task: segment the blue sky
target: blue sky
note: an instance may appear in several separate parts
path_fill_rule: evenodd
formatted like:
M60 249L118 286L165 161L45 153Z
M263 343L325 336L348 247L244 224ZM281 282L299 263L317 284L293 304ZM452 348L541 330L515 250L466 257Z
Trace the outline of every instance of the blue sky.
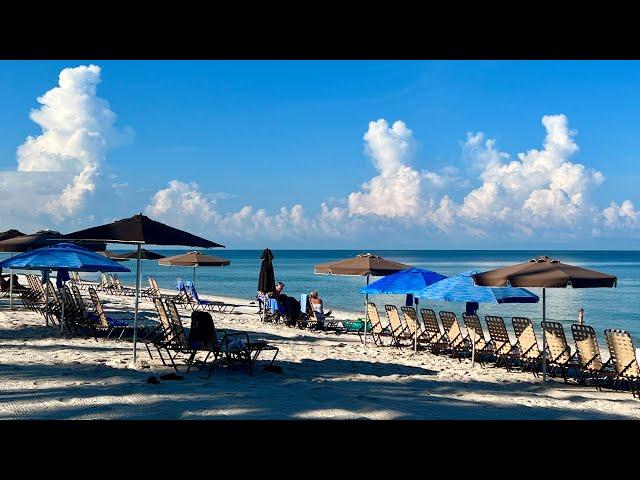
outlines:
M546 246L578 248L635 248L640 215L624 201L637 205L637 187L640 175L635 162L638 131L640 63L632 61L108 61L85 60L79 61L0 61L0 171L54 172L61 188L88 163L83 160L76 165L42 161L19 167L16 150L28 136L43 136L43 126L28 117L31 110L41 108L36 98L56 87L62 69L97 64L99 83L85 76L80 81L97 83L96 97L105 100L117 119L113 124L87 121L89 126L127 132L125 141L111 142L91 160L91 188L74 198L63 215L53 206L43 211L18 204L0 218L7 228L18 225L26 229L49 226L63 231L130 215L138 211L155 212L159 218L224 241L231 247L260 247L267 241L280 248L361 247L377 234L382 247L430 248L471 247L489 239L495 247ZM574 211L566 219L526 203L533 190L559 192L549 169L549 184L530 186L518 205L510 204L509 178L494 179L500 200L510 211L480 219L470 215L464 199L488 180L472 155L464 154L468 133L484 132L483 141L494 138L497 151L508 153L502 164L518 159L518 153L544 149L546 130L541 122L544 116L563 115L568 135L579 148L556 160L551 169L568 162L602 174L603 182L594 176L579 182L591 185L560 192L551 208ZM420 203L392 211L377 208L382 202L392 206L398 197L380 198L362 185L381 175L385 192L406 184L396 169L405 164L422 177L424 171L439 174L438 192L427 180L407 192L420 197ZM387 174L375 169L377 155L384 155L381 144L407 141L411 154L397 153ZM446 195L455 218L445 230L437 220L424 221ZM379 118L387 121L375 133L382 143L373 148L362 138ZM73 91L49 107L77 114ZM329 226L318 219L323 201L334 212ZM515 231L508 225L530 213L537 219ZM392 124L400 120L412 134L396 137ZM185 206L185 198L210 211L204 217ZM43 140L36 154L59 155ZM614 201L617 208L602 221L594 220ZM24 175L6 177L5 189L23 181ZM54 127L64 129L65 117L53 111ZM253 212L240 219L231 217L249 204ZM550 223L548 239L533 232ZM161 209L153 196L166 188ZM293 205L301 205L304 216L291 215ZM172 179L190 186L170 189ZM273 219L284 206L288 211L279 219ZM264 208L264 219L251 216ZM359 192L364 195L349 201L350 194ZM23 189L16 193L34 199ZM50 187L34 186L36 192Z

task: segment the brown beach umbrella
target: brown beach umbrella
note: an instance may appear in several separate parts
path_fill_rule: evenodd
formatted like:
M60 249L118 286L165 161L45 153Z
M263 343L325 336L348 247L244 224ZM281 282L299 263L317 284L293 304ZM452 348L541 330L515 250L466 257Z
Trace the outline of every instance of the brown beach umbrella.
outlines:
M134 365L136 360L137 334L137 323L140 285L140 265L141 245L145 244L162 245L175 245L206 248L225 247L222 245L151 219L140 212L139 214L107 224L73 232L65 236L66 239L77 239L96 240L109 243L129 243L137 245L136 292L134 320L134 336L133 357Z
M370 276L384 276L404 270L412 266L393 261L371 253L365 254L360 254L355 257L328 263L320 264L314 266L314 273L319 274L347 276L366 276L366 283L368 286ZM365 295L365 312L364 343L366 347L366 336L368 321L368 317L366 305L368 304L368 294Z
M517 287L538 287L543 289L543 321L546 321L546 288L565 288L569 286L576 288L611 288L617 285L617 277L581 267L570 265L551 259L547 256L542 256L523 263L517 264L472 275L475 284L479 286L502 287L506 286ZM543 381L546 381L546 340L543 333Z
M140 258L146 260L156 260L165 258L165 256L161 254L142 248L140 250ZM126 259L130 259L137 258L137 251L132 251L122 255L121 258Z
M182 266L193 267L193 280L195 283L195 273L196 267L209 266L225 266L230 265L230 260L210 255L204 254L196 251L192 251L187 253L170 257L163 258L158 261L158 265L169 266Z
M124 257L124 254L117 253L110 251L106 250L98 253L110 259L118 261L128 261L129 259L130 258Z
M5 240L7 240L16 237L25 235L25 234L15 229L11 229L3 232L0 232L0 241Z
M5 252L24 252L54 245L54 244L68 241L64 235L59 232L50 230L42 230L33 234L25 235L11 236L0 241L0 251ZM93 251L104 251L107 245L103 242L85 242L77 242L78 245Z

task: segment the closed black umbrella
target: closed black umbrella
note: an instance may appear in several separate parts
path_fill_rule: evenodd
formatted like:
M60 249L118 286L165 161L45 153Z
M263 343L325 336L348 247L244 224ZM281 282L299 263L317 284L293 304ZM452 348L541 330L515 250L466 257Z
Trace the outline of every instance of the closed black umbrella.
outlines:
M268 292L275 292L275 276L272 261L274 257L270 249L266 248L262 253L261 258L261 265L258 282L258 291L267 293Z
M137 337L136 333L140 284L140 269L141 245L145 244L162 245L175 245L206 248L225 247L222 245L151 219L141 213L136 215L107 224L82 230L68 234L65 238L74 239L96 240L111 243L129 243L137 245L136 292L134 319L134 336L133 359L135 364L136 358Z

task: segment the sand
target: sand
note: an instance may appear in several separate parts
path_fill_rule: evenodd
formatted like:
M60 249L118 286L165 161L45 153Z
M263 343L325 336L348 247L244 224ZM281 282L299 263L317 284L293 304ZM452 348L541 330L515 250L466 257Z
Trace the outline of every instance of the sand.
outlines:
M174 371L161 363L157 355L151 360L144 347L139 346L137 366L132 365L132 342L63 336L55 329L45 326L41 316L23 309L9 310L7 301L3 298L0 312L0 419L428 419L640 419L640 400L633 399L630 392L597 391L594 387L568 384L554 378L545 385L531 374L476 364L472 369L470 361L422 352L416 355L408 348L363 346L357 335L314 332L260 322L256 306L242 307L233 314L213 313L217 328L248 332L252 339L263 339L281 348L276 363L282 367L282 373L268 372L258 365L253 377L238 369L217 368L209 381L200 377L205 373L194 370L182 380L166 380L154 385L146 382L150 375L159 376ZM132 316L133 298L100 294L108 313L123 317ZM155 318L151 302L143 300L140 308L148 322ZM216 297L215 299L247 305L249 300ZM185 326L189 325L190 310L181 310ZM349 312L335 312L338 318L354 318Z

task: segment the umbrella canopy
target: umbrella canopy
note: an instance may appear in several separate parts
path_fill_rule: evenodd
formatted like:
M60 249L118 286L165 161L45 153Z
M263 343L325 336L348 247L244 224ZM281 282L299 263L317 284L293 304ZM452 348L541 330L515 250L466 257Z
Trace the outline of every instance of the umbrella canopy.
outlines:
M25 234L15 229L11 229L3 232L0 232L0 241L5 240L7 240L16 237L25 235Z
M516 287L564 288L570 285L574 288L591 288L616 287L617 277L592 270L562 263L557 260L553 260L546 256L542 256L526 262L473 275L473 279L476 285L485 286L503 286L510 285Z
M171 266L187 266L191 267L208 266L223 266L230 265L230 260L205 254L195 251L170 257L163 258L158 261L158 265Z
M353 258L338 261L329 263L315 265L314 270L316 274L325 274L355 276L363 276L367 275L380 276L385 276L408 268L411 266L385 259L380 256L369 253L364 254L360 254Z
M56 243L65 242L65 236L56 231L46 230L42 230L30 235L24 235L14 236L0 241L0 251L7 252L24 252L50 246ZM103 242L77 242L82 246L93 251L104 251L107 245Z
M128 261L129 259L130 258L124 257L124 254L117 253L110 251L105 250L105 251L98 253L110 259L118 261Z
M0 267L7 268L33 270L43 270L47 269L58 270L64 269L73 271L94 272L100 271L107 272L130 272L129 269L104 256L72 243L61 243L52 246L46 247L23 253L0 262Z
M204 248L225 247L222 245L156 221L140 213L129 218L123 219L107 224L78 231L65 235L66 239L85 239L116 243L121 242L161 245L180 245Z
M261 258L261 265L258 282L257 290L261 292L275 292L275 276L272 262L274 257L270 249L266 248L262 253Z
M384 277L364 287L360 291L361 294L412 294L432 284L447 278L447 277L431 270L412 267Z
M142 248L140 250L140 258L147 260L156 260L165 258L165 256L161 254ZM132 251L121 255L120 258L125 259L137 259L137 251Z
M475 271L467 271L445 279L431 285L419 291L415 292L415 296L432 300L454 302L499 303L535 303L539 301L539 297L535 294L523 288L504 287L500 288L495 288L481 287L474 285L472 275L480 272Z

